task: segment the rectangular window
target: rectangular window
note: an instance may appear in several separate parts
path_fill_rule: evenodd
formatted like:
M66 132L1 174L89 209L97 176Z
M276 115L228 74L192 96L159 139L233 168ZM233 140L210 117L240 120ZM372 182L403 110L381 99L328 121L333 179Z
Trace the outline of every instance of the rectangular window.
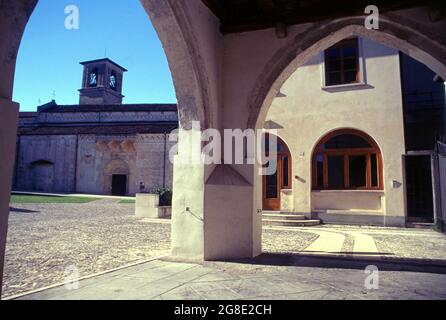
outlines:
M372 187L379 187L378 168L378 161L377 156L376 154L372 154L371 157L371 177Z
M344 156L328 156L328 187L332 189L343 189L344 187Z
M324 184L324 156L322 155L318 155L316 159L317 181L317 186L322 187Z
M288 156L284 156L283 159L283 185L282 187L286 188L290 186L289 181L289 163Z
M350 188L365 188L367 185L367 180L366 176L367 172L367 157L363 155L355 155L353 156L349 156L349 180Z
M349 39L340 42L325 51L325 76L326 86L328 86L357 83L360 82L359 51L358 39Z

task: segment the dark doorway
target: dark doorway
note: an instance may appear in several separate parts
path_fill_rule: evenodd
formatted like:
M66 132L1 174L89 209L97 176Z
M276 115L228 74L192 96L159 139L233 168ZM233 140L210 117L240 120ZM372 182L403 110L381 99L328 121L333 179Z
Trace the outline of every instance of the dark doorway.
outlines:
M411 222L421 222L432 223L434 219L433 190L432 177L432 164L430 155L416 155L412 156L407 156L405 161L406 169L407 199L408 221Z
M291 189L291 154L287 146L281 139L277 137L277 171L272 175L267 175L263 177L263 210L267 210L280 211L281 207L281 191L285 189ZM265 148L266 154L269 154L269 144Z
M117 196L125 196L127 192L127 176L125 175L113 175L112 178L112 195Z

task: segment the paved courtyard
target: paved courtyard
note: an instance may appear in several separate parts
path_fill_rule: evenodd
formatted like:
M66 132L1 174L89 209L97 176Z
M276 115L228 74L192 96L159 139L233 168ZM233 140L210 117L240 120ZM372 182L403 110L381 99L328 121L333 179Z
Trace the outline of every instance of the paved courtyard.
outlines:
M296 256L278 257L266 255L257 259L231 263L225 262L200 265L157 260L84 280L69 286L61 286L21 297L24 300L103 300L254 300L269 300L278 299L301 300L321 300L405 299L446 299L446 268L404 266L381 262L376 264L380 271L376 287L372 288L366 286L368 275L363 272L368 262L336 261L332 258Z
M203 266L158 260L141 264L81 281L80 289L72 291L60 287L32 295L26 298L64 298L71 299L90 298L137 299L199 298L206 299L219 298L240 299L280 297L285 298L337 298L376 298L382 295L386 298L444 298L446 263L446 241L444 236L431 230L366 227L334 226L320 226L308 228L289 229L283 228L263 228L263 247L266 254L255 260L207 263ZM170 248L170 222L139 219L134 217L134 205L121 203L113 198L80 204L12 204L5 265L3 298L64 282L73 270L78 271L78 277L84 277L149 259L167 255ZM381 284L388 284L387 290L364 292L364 269L368 264L378 265L381 271ZM261 284L281 283L276 289L269 288L270 294L265 294ZM140 290L130 293L127 284ZM251 288L257 280L251 279L259 279L260 287ZM290 280L293 284L288 290L286 284ZM233 288L237 283L240 293ZM348 282L353 288L348 289ZM148 290L153 286L155 291Z
M83 204L11 204L7 245L6 251L3 296L8 296L62 282L66 279L67 272L74 266L79 272L80 277L108 270L134 262L164 255L170 252L170 225L165 223L152 223L139 220L134 217L134 205L128 204L119 204L119 200L105 199Z

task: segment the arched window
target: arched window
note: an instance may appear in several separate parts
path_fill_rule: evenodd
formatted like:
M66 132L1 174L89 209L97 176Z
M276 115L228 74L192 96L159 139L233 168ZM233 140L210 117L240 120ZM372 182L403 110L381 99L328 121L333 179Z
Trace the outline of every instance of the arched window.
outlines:
M109 79L109 87L113 90L117 90L117 81L118 81L115 71L112 71Z
M95 68L88 74L88 87L97 87L98 85L98 70L99 69Z
M333 132L324 137L314 150L312 162L313 184L313 189L318 190L349 190L362 189L366 190L383 189L382 168L382 158L381 153L376 143L369 136L362 132L355 130L346 129Z

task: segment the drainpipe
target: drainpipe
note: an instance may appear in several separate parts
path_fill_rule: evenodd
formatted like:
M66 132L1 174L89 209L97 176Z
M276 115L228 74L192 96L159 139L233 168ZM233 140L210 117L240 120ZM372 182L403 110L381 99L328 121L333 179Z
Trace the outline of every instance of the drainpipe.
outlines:
M164 136L164 151L163 168L163 188L167 187L166 186L166 165L167 147L167 134L165 131Z
M74 191L76 194L77 190L77 183L78 165L79 147L79 135L76 135L76 148L75 161L75 165L74 182Z

